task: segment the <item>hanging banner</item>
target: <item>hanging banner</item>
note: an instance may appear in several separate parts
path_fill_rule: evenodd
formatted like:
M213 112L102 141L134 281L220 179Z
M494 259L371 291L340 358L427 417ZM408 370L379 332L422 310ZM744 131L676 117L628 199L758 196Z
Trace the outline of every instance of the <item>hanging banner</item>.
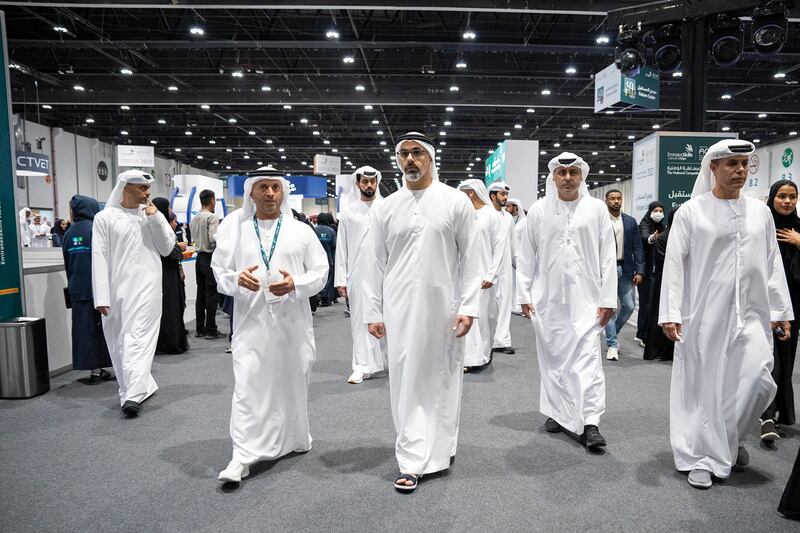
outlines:
M11 108L8 73L8 62L5 19L4 13L0 12L0 42L2 62L0 73L0 123L6 126L0 128L0 198L0 321L5 321L24 315L22 294L21 271L21 251L19 241L19 223L15 201L15 153L10 133L13 129L11 123Z
M117 148L118 166L123 167L138 167L153 168L155 165L155 158L153 146L118 145Z
M50 175L50 160L48 155L34 152L16 151L15 157L17 176L45 176Z
M650 109L659 109L660 101L659 89L660 85L660 75L657 70L644 66L635 77L624 76L613 63L595 75L595 114L618 104L628 104L620 107L628 107L633 106Z
M323 175L337 175L341 173L341 158L337 156L331 156L319 154L315 154L313 161L313 168L314 174Z

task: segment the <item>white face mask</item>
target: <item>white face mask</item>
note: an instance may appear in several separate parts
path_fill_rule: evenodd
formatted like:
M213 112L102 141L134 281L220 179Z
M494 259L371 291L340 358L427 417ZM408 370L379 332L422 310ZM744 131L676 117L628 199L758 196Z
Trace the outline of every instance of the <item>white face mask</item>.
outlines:
M660 212L655 212L651 213L651 218L654 222L659 223L664 219L664 214Z

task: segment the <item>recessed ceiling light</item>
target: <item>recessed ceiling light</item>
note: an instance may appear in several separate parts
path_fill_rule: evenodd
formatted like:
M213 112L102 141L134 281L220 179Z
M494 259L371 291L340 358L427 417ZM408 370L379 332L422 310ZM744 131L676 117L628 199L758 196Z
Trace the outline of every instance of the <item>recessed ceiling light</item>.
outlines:
M283 104L283 109L287 110L291 110L292 108L292 106L288 104L284 105Z
M57 32L62 33L67 33L68 31L68 29L62 26L54 26L52 29Z
M535 113L535 109L533 108L527 108L526 111L528 113Z
M168 87L168 91L175 92L179 90L177 86L173 85L171 85Z
M364 110L372 110L373 108L373 106L371 105L364 105Z
M252 130L251 130L247 132L249 133L248 134L252 136L256 135L256 131Z
M728 132L726 131L730 131L731 128L728 126L723 126L721 129L721 131Z
M462 58L463 59L459 59L456 64L455 63L456 68L463 69L467 68L467 64L465 60Z
M271 91L271 87L266 85L265 85L261 87L261 91L262 91L266 92Z
M568 74L575 74L577 71L575 67L571 66L570 66L565 69L565 73Z
M351 64L354 63L355 59L352 55L347 55L342 58L343 63L347 64Z
M85 90L84 86L78 84L73 86L73 89L77 91L85 91Z
M776 79L782 79L786 78L786 73L781 71L777 72L772 76Z
M235 124L237 123L237 119L235 118L229 118L228 121L231 124Z
M216 144L216 141L212 139L210 141L209 139L209 144Z
M728 93L723 93L720 98L724 100L728 100L732 98L732 95Z
M158 143L158 141L156 140L150 140L150 143L154 145Z
M94 119L90 118L88 118L84 121L89 124L93 124L95 122Z
M355 90L361 92L365 91L366 87L363 85L360 84L355 86Z
M120 133L121 135L125 136L129 134L130 133L126 130L121 130Z
M585 123L581 125L581 128L584 129L588 129L590 128L590 124L586 123Z
M553 143L553 147L558 148L562 145L561 144L557 142L555 143Z
M133 73L133 71L129 68L122 68L119 72L123 75L132 75Z
M596 37L596 43L599 44L608 44L610 41L608 36L603 35Z
M457 92L459 91L459 87L454 85L452 86L450 86L449 90L452 92Z
M325 35L327 38L332 39L338 39L340 35L339 35L338 31L334 30L328 30Z
M463 39L468 40L472 40L476 39L477 35L474 31L467 29L462 35Z
M652 127L652 129L659 129L662 127L658 124L653 124Z
M120 108L120 109L125 111L130 110L130 106L126 105L122 105Z
M157 123L162 125L166 124L166 120L164 119L158 119Z
M448 112L453 112L454 110L454 108L450 106L449 106L445 108L445 111Z
M48 110L52 109L52 106L48 105L49 104L46 104L42 105L43 110L44 109L48 109Z
M758 116L758 118L766 118L767 116L767 114L765 113L759 113Z
M194 26L190 28L190 34L200 36L204 35L204 30L202 27L198 26Z
M551 91L548 89L543 89L540 94L546 96L551 94Z
M573 138L574 136L574 134L572 133L567 133L566 136L568 138Z
M185 133L186 136L190 136L192 135L192 131L188 130L186 130Z

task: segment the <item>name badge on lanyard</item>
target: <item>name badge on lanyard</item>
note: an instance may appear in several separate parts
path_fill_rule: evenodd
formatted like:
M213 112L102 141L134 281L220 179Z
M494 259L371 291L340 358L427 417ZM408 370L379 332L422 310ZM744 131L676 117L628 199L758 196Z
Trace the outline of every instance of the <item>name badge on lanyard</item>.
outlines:
M279 282L284 278L278 273L271 270L271 261L273 257L281 228L282 222L283 214L279 215L268 256L265 250L262 243L258 221L254 213L253 218L254 227L257 237L260 251L263 262L266 268L266 275L262 283L267 303L273 303L279 301L280 297L273 295L268 289L268 283Z

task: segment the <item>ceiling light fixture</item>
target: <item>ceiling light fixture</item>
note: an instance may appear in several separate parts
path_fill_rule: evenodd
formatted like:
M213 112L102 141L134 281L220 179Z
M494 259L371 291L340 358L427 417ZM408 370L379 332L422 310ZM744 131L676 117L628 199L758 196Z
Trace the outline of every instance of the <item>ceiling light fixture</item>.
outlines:
M48 105L49 104L45 104L41 106L43 107L41 108L49 110L52 109L52 106Z
M765 55L771 55L780 51L786 42L788 25L786 6L782 2L771 0L763 5L754 9L752 19L752 40L754 49L758 54Z
M270 86L265 85L261 87L261 91L266 92L268 92L272 90Z
M121 68L120 73L123 75L132 75L133 73L133 72L130 68L124 67L125 68Z
M565 73L569 75L575 74L577 71L576 67L570 66L565 69Z
M192 131L188 130L186 130L185 133L186 136L191 136L193 134Z
M456 68L461 69L465 69L467 68L467 64L463 57L462 57L457 60L457 61L455 65Z
M190 29L190 34L192 35L201 36L205 33L203 28L199 26L192 26Z
M205 110L209 110L210 108L210 106L206 104L200 105L201 109Z
M681 29L678 25L672 24L667 24L648 34L645 41L653 47L653 59L656 67L662 72L667 74L676 72L680 68L682 59L681 46Z
M84 121L88 124L93 124L95 122L93 118L88 118Z
M585 123L581 125L581 128L584 129L588 129L590 128L590 124L586 123Z
M721 131L725 132L730 131L731 128L728 126L723 126L721 129Z
M373 108L373 106L371 105L364 105L364 110L372 110Z
M609 44L610 40L608 36L604 35L601 35L596 38L595 42L602 45Z
M244 76L244 72L240 70L235 70L230 74L235 78L243 78Z
M355 58L351 55L347 55L342 58L343 63L348 64L353 64L355 60Z
M476 39L477 36L475 32L469 29L467 29L462 35L463 39L466 40L472 40Z
M130 106L126 105L119 106L121 110L126 111L130 110Z
M130 133L126 130L121 130L120 133L121 135L126 136Z
M719 66L731 66L738 62L743 51L744 41L744 27L742 22L739 18L731 16L725 13L720 13L711 19L709 26L710 54L714 62Z
M455 85L451 86L450 86L449 90L452 92L457 92L459 91L459 87Z
M179 90L177 86L173 85L169 85L171 86L168 86L168 91L173 92L175 92Z
M728 100L732 99L732 95L728 93L724 93L726 94L722 94L720 98L723 100Z
M617 67L625 76L634 77L638 74L641 68L645 63L645 50L642 40L641 32L639 27L622 26L619 34L617 38L618 45L615 49L615 63Z
M166 120L164 119L158 119L158 124L162 125L166 124Z
M454 110L454 108L450 106L449 106L445 108L445 111L448 112L453 112Z
M337 39L341 36L340 35L336 30L331 29L326 32L325 36L329 39Z
M551 94L551 91L548 89L545 89L541 90L540 94L544 96L547 96Z
M57 32L62 33L68 33L68 29L62 26L54 26L52 29Z
M83 85L77 84L78 85L74 85L73 88L76 91L85 91L85 89Z
M284 105L283 104L283 109L287 110L291 110L292 108L292 106L288 104Z

